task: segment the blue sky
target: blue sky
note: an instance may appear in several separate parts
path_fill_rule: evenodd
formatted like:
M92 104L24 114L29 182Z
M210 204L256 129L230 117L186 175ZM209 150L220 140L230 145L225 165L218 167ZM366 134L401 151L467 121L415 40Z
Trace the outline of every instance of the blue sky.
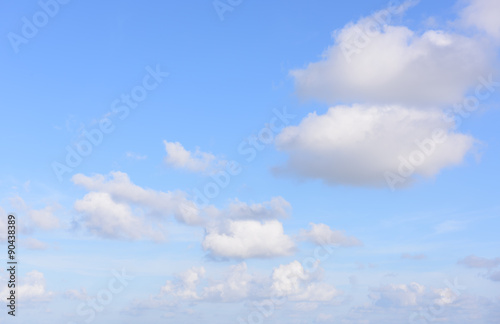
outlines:
M496 323L500 320L498 286L500 281L498 175L500 148L497 126L500 117L498 71L500 38L499 5L494 0L436 1L279 1L260 3L243 0L190 2L88 2L45 0L8 4L0 11L1 47L2 126L0 130L0 213L18 216L18 312L15 319L3 312L0 323L246 323L426 323L432 320L448 323ZM0 295L7 296L5 272L0 277ZM6 241L6 220L0 226L2 241Z

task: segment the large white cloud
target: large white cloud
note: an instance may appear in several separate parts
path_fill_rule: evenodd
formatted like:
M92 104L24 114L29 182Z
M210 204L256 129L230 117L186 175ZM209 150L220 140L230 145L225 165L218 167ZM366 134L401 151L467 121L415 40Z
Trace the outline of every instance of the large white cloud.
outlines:
M370 17L364 18L354 24L348 24L342 29L335 32L335 43L323 55L323 60L309 64L306 68L290 71L295 80L297 93L301 96L314 98L331 103L345 102L350 103L355 102L412 104L424 104L429 105L458 103L469 88L476 85L479 77L489 75L494 57L494 48L488 40L458 34L441 30L428 30L420 34L413 31L404 26L396 26L386 25L383 20L377 19L379 12ZM498 12L494 10L490 15L498 16ZM480 21L474 16L475 22Z
M387 184L388 173L405 177L399 181L408 184L411 176L418 175L429 177L438 173L442 168L460 163L475 141L472 137L453 132L454 124L446 121L443 114L436 110L427 110L409 109L398 105L374 106L357 104L350 106L338 106L330 108L326 114L320 116L313 112L304 118L298 126L288 126L276 138L277 149L289 153L288 165L274 169L278 173L291 173L303 177L321 179L330 184L363 185L381 186ZM447 136L434 136L437 130ZM411 165L402 167L410 161Z
M210 252L215 256L231 258L241 258L272 257L292 254L295 246L291 238L284 233L283 225L278 220L270 220L262 222L255 220L228 220L220 223L209 225L206 229L207 233L202 244L204 249Z
M496 0L467 0L467 6L461 11L461 21L467 26L473 26L485 32L495 38L500 39L500 2Z
M416 32L405 26L390 24L394 17L409 8L415 2L405 2L402 6L384 9L334 32L334 44L326 50L321 60L290 72L294 79L297 93L302 97L311 98L335 105L324 115L309 114L298 126L287 127L276 139L277 148L291 154L286 167L276 168L278 172L293 173L303 177L321 179L330 184L363 185L378 186L388 184L393 188L411 183L413 176L429 177L438 173L442 168L460 163L474 142L471 136L453 133L454 123L444 121L452 119L439 112L452 106L461 110L463 105L472 112L478 107L473 101L479 102L489 96L481 92L494 91L492 78L498 45L493 39L500 33L500 24L497 18L500 13L498 1L488 0L469 0L457 21L448 21L444 29L426 29ZM416 165L410 165L402 159L409 159L417 146L414 142L432 138L433 129L441 129L448 135L446 141L436 146L432 153ZM472 29L463 30L463 25L476 27L487 32L480 34ZM464 102L464 98L471 90L475 90L476 97Z
M295 246L290 237L284 233L283 225L275 219L287 217L291 211L291 204L281 197L274 197L269 201L260 203L248 204L235 199L225 209L219 209L212 205L200 210L182 191L164 192L143 188L131 182L127 174L120 172L111 172L109 176L97 175L90 177L80 174L73 176L72 181L90 191L83 198L76 201L74 205L75 210L81 214L81 223L86 229L99 236L120 239L150 239L158 241L164 238L163 223L166 216L174 215L177 220L188 225L203 226L207 232L201 246L213 256L232 258L264 258L291 254Z

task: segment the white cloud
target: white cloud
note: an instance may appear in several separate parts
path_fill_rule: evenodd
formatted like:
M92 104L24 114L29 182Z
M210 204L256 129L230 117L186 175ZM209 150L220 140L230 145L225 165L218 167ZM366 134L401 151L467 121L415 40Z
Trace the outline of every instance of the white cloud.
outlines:
M119 203L114 201L109 193L103 192L90 192L83 197L83 199L76 201L74 205L75 210L83 214L83 222L86 228L95 234L100 236L109 238L130 239L150 238L154 240L162 240L163 236L161 232L153 230L147 223L144 218L135 215L129 205L125 203Z
M290 237L284 234L283 226L278 220L270 220L263 222L252 220L228 220L223 222L209 225L206 229L207 233L202 244L204 249L209 251L215 256L231 258L247 258L270 257L289 255L293 252L295 246Z
M436 297L433 302L439 305L447 305L452 303L456 300L458 296L456 292L452 291L454 290L450 288L437 288L439 289L434 289L433 291L436 296Z
M500 257L495 258L491 259L480 257L474 255L470 255L460 260L459 259L458 264L460 264L470 268L493 268L499 265L500 265Z
M283 198L278 196L279 197L274 197L269 201L260 203L248 204L237 199L230 203L228 207L220 210L213 207L207 208L206 211L209 216L213 218L228 219L248 219L261 220L270 219L285 218L289 216L291 212L291 204Z
M197 286L200 281L205 275L205 271L204 267L194 267L182 273L181 273L175 281L167 281L165 285L161 289L161 294L173 295L178 298L185 299L190 299L197 300L201 298L198 294L197 290Z
M174 280L168 280L157 296L152 296L149 301L159 307L177 304L182 300L189 302L235 302L247 300L264 301L270 301L270 299L284 299L293 302L297 302L296 306L306 311L315 309L318 302L330 302L341 293L333 285L323 282L317 272L307 273L298 261L294 261L289 264L281 265L274 269L271 276L261 275L249 272L247 264L243 262L233 265L221 273L220 278L207 277L205 267L193 267L177 275ZM137 303L144 306L145 301Z
M110 176L98 175L90 177L81 174L77 174L72 177L72 181L76 184L84 187L92 192L107 193L113 202L117 204L121 204L136 205L141 208L144 208L146 213L150 216L155 216L161 218L166 216L173 215L180 222L190 225L196 225L200 224L201 220L198 209L194 203L186 198L186 194L180 191L172 192L167 192L157 191L150 189L145 189L131 182L127 174L122 172L111 172Z
M272 289L279 296L285 295L296 294L300 291L302 282L307 282L310 278L310 274L306 272L302 265L298 261L294 261L289 264L284 265L280 265L279 267L274 269L272 277L273 279Z
M30 219L35 223L35 225L42 229L46 230L55 229L60 227L60 223L58 218L54 215L54 211L58 209L58 207L50 206L46 206L45 208L38 210L30 210L29 214Z
M45 230L51 230L56 229L61 227L60 220L53 214L62 207L57 204L49 205L41 209L34 209L27 205L23 199L19 196L16 196L10 199L11 204L17 209L27 214L32 223L39 228Z
M324 224L318 224L310 223L311 230L306 230L302 229L299 234L299 239L303 240L307 240L312 242L318 245L331 245L347 247L354 246L361 246L362 242L356 238L352 236L346 236L344 232L339 230L332 230L328 225Z
M413 282L409 284L392 284L384 285L378 288L372 289L373 293L371 295L375 305L381 307L397 307L420 306L428 304L445 305L449 305L456 301L460 294L455 290L451 288L428 288L416 282Z
M126 155L127 158L137 160L143 160L147 159L147 157L146 155L142 155L132 152L127 152Z
M81 199L75 202L74 209L82 215L81 222L84 227L95 234L103 237L123 239L143 239L162 240L165 217L173 214L178 221L190 225L206 227L206 234L202 244L204 249L210 252L213 256L233 258L271 257L292 254L294 246L292 241L284 232L282 224L274 219L287 217L292 209L289 203L281 197L274 197L270 200L262 203L248 204L235 199L226 209L219 210L212 205L200 211L195 203L187 199L184 191L164 192L146 189L132 183L127 174L120 172L111 172L109 176L97 175L90 177L80 174L73 176L72 181L90 191Z
M489 35L500 40L500 2L496 0L469 0L466 7L461 11L461 22L467 26L473 26L485 32Z
M69 290L64 293L64 297L65 297L71 300L76 300L85 301L90 298L85 288L81 288L80 290L72 289Z
M253 285L255 285L255 278L248 271L246 262L244 262L231 266L229 270L224 276L224 281L216 282L209 286L205 287L203 293L206 299L212 301L219 301L228 302L242 300L248 297L254 289Z
M48 248L48 245L45 243L34 238L28 238L24 240L23 239L22 245L29 249L34 250L44 250Z
M281 265L273 270L272 278L273 282L271 288L272 292L278 296L287 296L290 300L299 301L330 301L340 293L331 284L316 282L317 278L316 272L313 274L306 272L302 265L299 261L294 261L285 265Z
M460 163L475 141L472 137L453 132L453 124L446 122L442 113L432 110L407 109L401 106L373 106L356 104L351 106L338 106L331 108L323 116L312 113L303 119L299 125L286 127L276 138L277 149L289 153L287 166L275 168L276 173L291 173L303 177L321 179L330 184L363 185L381 186L386 184L388 172L399 175L409 167L401 167L404 161L410 160L414 169L408 176L419 175L427 177L434 176L443 168ZM444 136L437 141L434 135L436 130L442 131Z
M493 323L497 321L499 313L499 298L487 298L469 294L448 288L441 288L437 289L425 288L426 292L422 294L418 290L414 290L408 285L393 285L392 289L385 286L384 302L380 301L378 292L370 296L374 299L374 303L355 306L350 309L349 315L345 316L340 315L335 318L342 323L379 323L383 317L383 323L398 324L404 322L416 323L441 322L461 324L474 323Z
M413 282L408 285L404 284L390 284L382 286L376 289L372 289L375 294L371 296L375 301L375 305L383 307L400 307L413 306L418 305L425 291L425 287L415 282Z
M47 290L44 274L36 270L28 272L24 277L20 277L19 286L17 286L17 297L20 302L42 302L51 300L55 293ZM6 284L5 287L0 294L2 301L5 302L9 292Z
M167 154L165 158L165 163L169 166L176 168L183 169L193 172L205 172L212 171L225 163L225 161L219 160L212 154L203 152L196 148L195 152L188 151L178 142L172 142L164 141L164 143Z
M495 51L490 42L474 37L469 37L441 30L428 30L419 34L403 26L390 26L373 19L380 13L376 13L373 17L363 18L354 24L350 23L334 33L335 44L326 50L321 61L309 64L306 68L290 71L295 80L297 92L301 96L314 98L331 103L345 102L349 103L356 102L434 105L451 104L459 102L468 89L478 83L478 77L490 74ZM498 19L487 26L498 26ZM496 11L492 9L491 17L497 17Z
M427 257L423 254L415 254L403 253L401 256L401 258L405 259L416 260L422 260L426 258Z
M225 272L223 280L219 280L205 277L206 271L204 267L194 267L183 272L177 275L175 280L169 280L161 289L161 293L160 297L172 297L192 301L228 302L239 301L249 297L250 290L254 289L254 277L248 272L246 263L243 262L232 266Z

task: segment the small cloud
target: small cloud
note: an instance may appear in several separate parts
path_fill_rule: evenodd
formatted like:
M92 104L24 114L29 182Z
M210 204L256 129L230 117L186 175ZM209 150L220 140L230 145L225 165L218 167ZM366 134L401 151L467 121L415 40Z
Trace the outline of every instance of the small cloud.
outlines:
M45 243L34 238L26 238L22 244L28 249L33 250L44 250L48 248L48 245Z
M339 230L332 230L328 225L324 224L318 224L310 223L311 229L307 230L302 229L298 235L299 240L305 240L310 241L318 245L330 245L346 247L359 246L363 246L362 242L353 236L346 236L344 232Z
M216 156L211 153L202 152L197 147L194 152L189 151L184 148L181 143L164 141L165 148L167 155L164 160L167 165L174 168L187 170L193 172L202 172L200 173L212 172L225 165L226 161L217 159Z
M71 300L79 300L84 301L88 299L89 297L85 288L81 288L80 290L72 289L65 292L64 295L67 298Z
M459 259L458 264L463 265L470 268L486 268L490 269L500 265L500 257L495 258L493 259L489 259L472 255L470 255L460 260ZM499 275L499 280L500 278L500 273Z
M20 285L17 288L18 295L22 297L23 301L31 303L36 302L46 302L51 300L55 293L47 290L44 274L36 270L28 272L24 277L19 278ZM2 297L2 300L6 300L9 293L7 286L5 289L0 292L0 296Z
M401 255L401 258L405 259L416 260L422 260L426 258L426 255L422 254L411 254L405 253Z
M126 155L127 158L137 160L143 160L147 159L147 156L145 155L140 155L136 153L132 152L127 152Z
M452 232L456 232L465 229L466 222L460 221L450 220L439 224L434 228L437 235L438 234L442 234Z
M9 199L11 204L14 208L27 214L31 221L39 228L43 230L51 230L60 228L61 226L59 219L54 214L57 210L62 209L60 205L56 203L45 207L41 209L34 209L27 205L23 199L19 196L16 196Z

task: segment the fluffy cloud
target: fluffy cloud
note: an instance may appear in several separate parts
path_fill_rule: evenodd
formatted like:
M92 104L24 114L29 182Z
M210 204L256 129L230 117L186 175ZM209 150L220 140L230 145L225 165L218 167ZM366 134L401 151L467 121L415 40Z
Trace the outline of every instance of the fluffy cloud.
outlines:
M44 250L48 248L48 245L45 243L41 241L34 238L28 238L24 240L23 239L22 245L31 250Z
M131 239L150 238L156 240L160 240L164 238L161 232L153 230L151 225L147 225L144 217L136 216L133 212L130 206L125 203L115 202L109 193L103 192L90 192L83 197L83 199L76 201L74 205L75 210L83 214L83 223L87 229L99 236L110 238L127 239Z
M489 35L500 40L500 2L496 0L470 0L466 2L469 4L461 11L461 22L467 26L473 26L485 32Z
M344 232L339 230L332 230L328 225L324 224L318 224L310 223L311 230L306 230L302 229L299 234L299 239L303 240L307 240L312 242L318 245L330 245L347 247L354 246L359 246L363 243L356 238L351 236L346 236Z
M205 209L204 214L208 220L205 226L206 234L202 244L204 249L210 252L212 256L227 258L264 258L291 254L294 249L294 244L289 236L284 234L283 225L276 219L289 217L291 210L291 204L281 197L274 197L269 201L260 203L248 204L237 199L230 203L228 207L223 209L218 209L212 206Z
M194 153L187 150L178 142L172 142L164 141L164 143L167 154L165 158L165 163L169 166L176 168L183 169L193 172L203 172L212 171L226 162L218 159L213 154L202 152L197 148Z
M218 282L214 282L211 286L205 287L203 293L206 299L212 301L219 301L226 302L242 300L251 295L257 289L254 287L256 284L256 278L248 272L247 265L245 262L231 266L229 270L224 274L225 280Z
M59 228L61 225L59 219L53 214L61 207L57 204L49 205L41 209L34 209L27 205L21 197L17 196L10 199L11 204L18 210L23 212L27 214L32 223L37 227L44 230L50 230Z
M397 291L392 296L388 296L385 303L378 303L377 296L371 296L376 300L371 304L366 304L352 308L346 318L341 315L335 318L342 323L379 323L381 318L383 318L383 322L388 324L442 322L458 324L479 323L494 323L498 320L499 298L485 298L464 293L449 288L433 289L429 287L425 288L425 293L420 293L416 290L412 289L409 285L394 285L392 289L385 286L386 294L391 295L393 290ZM397 300L399 294L403 300Z
M302 177L321 179L330 184L363 185L380 186L386 184L388 174L408 177L415 175L429 177L438 173L442 168L460 163L475 141L472 137L453 132L453 123L447 123L439 111L410 109L395 105L391 106L373 106L356 104L351 106L339 106L331 108L323 116L312 113L305 117L298 126L288 126L276 138L277 149L289 153L287 166L275 168L276 173L296 174ZM441 136L435 136L437 129L441 132ZM414 168L408 174L408 167ZM408 179L398 180L403 183Z
M80 290L74 289L66 290L68 291L64 292L64 297L69 299L72 300L77 300L84 301L90 298L85 288L81 288Z
M442 306L451 304L455 302L461 294L459 287L433 288L427 288L419 283L413 282L409 284L391 284L385 285L372 289L371 297L376 307L403 307L420 306L428 304L433 304Z
M458 264L460 264L470 268L489 268L487 269L493 268L499 265L500 265L500 258L498 257L493 259L489 259L472 255L470 255L465 258L458 261Z
M161 289L161 297L172 297L185 300L194 301L227 302L240 301L248 297L251 290L255 289L254 285L256 284L254 276L248 272L246 263L244 262L231 266L224 275L224 280L219 280L212 278L209 279L205 277L206 271L204 267L194 267L178 274L174 280L169 280Z
M494 57L494 49L489 41L440 30L428 30L419 34L403 26L393 26L385 24L387 14L379 12L354 24L350 23L342 29L335 32L335 44L324 53L322 61L309 64L306 68L292 71L298 94L304 97L312 97L329 103L350 102L390 103L429 105L457 103L470 87L477 84L479 76L489 75ZM499 14L495 11L490 13L492 20ZM488 26L498 25L498 18ZM477 23L476 15L472 15ZM472 7L470 11L476 12Z
M163 192L143 188L132 183L126 173L112 171L109 176L97 175L90 177L80 174L73 176L72 181L90 191L83 198L76 201L74 205L75 210L81 214L81 222L85 228L97 235L108 238L127 239L142 239L163 240L162 224L166 216L173 215L181 223L205 227L206 234L202 244L204 249L210 252L213 256L229 258L252 258L288 255L293 252L294 244L290 237L285 234L281 223L275 219L287 217L291 210L290 204L281 197L274 197L268 202L248 204L235 199L227 208L219 210L214 205L201 210L181 192Z
M190 225L198 225L201 221L199 211L194 203L186 198L186 194L180 191L174 192L167 192L157 191L150 189L145 189L132 183L126 173L120 172L111 172L110 176L98 175L90 177L80 174L73 176L72 181L76 184L81 186L92 192L99 193L99 195L95 194L90 197L119 205L135 205L144 209L144 212L151 216L163 217L173 215L180 222ZM127 212L122 207L122 211Z
M278 296L287 296L290 300L299 301L330 301L340 293L332 285L316 282L317 277L316 273L312 273L306 272L302 265L298 261L294 261L285 265L281 265L277 268L274 269L272 276L272 284L271 289L274 294Z
M197 286L201 279L205 275L205 271L204 267L194 267L182 273L181 273L175 281L167 281L165 285L161 289L162 294L172 295L177 298L198 300L202 298L197 294Z
M289 216L291 212L291 204L283 198L278 196L270 199L272 200L261 203L248 204L237 199L230 203L228 207L224 209L218 209L212 206L206 209L205 211L211 218L228 219L246 219L263 220L270 219L285 218Z
M287 127L276 139L277 148L290 154L287 166L276 169L277 173L292 173L307 178L321 179L330 184L381 186L387 184L392 188L410 184L415 176L433 177L443 168L460 163L475 141L470 136L453 132L455 126L452 119L440 111L452 105L459 109L468 91L475 90L478 98L483 98L481 91L493 91L492 71L496 58L497 47L490 37L483 37L469 30L459 33L460 23L447 23L447 30L431 29L417 33L404 26L389 25L392 19L415 3L408 1L399 6L380 11L334 32L334 44L326 50L321 61L308 64L305 68L291 71L298 95L338 105L330 108L325 115L310 114L297 126ZM461 21L481 29L494 36L499 33L500 24L496 18L500 13L498 1L488 0L470 0L468 5L461 13ZM436 128L446 132L447 139L432 149L432 154L424 154L424 159L418 159L420 152L413 156L415 163L408 165L408 160L416 148L425 151L414 142L433 138L432 133Z
M294 251L294 244L290 237L284 234L283 226L278 220L270 220L262 222L254 220L228 220L221 223L213 224L206 228L207 233L202 244L204 249L209 251L215 256L231 258L244 258L271 257L289 255Z
M207 277L205 267L194 267L176 275L175 280L168 280L161 289L160 294L153 298L155 304L160 306L173 304L182 300L190 302L236 302L249 299L258 300L281 299L285 298L290 301L297 302L329 302L340 294L335 287L322 281L317 272L308 273L297 260L293 262L276 267L270 276L250 273L245 262L233 265L221 274L224 279ZM315 305L306 305L311 307Z
M17 295L20 302L42 302L51 300L55 293L47 290L44 274L38 271L34 270L29 272L23 277L21 277L19 282L20 284L17 288ZM2 297L2 301L5 301L8 295L9 291L6 284L4 289L0 294Z
M425 291L425 287L417 283L413 282L408 285L404 284L398 284L400 285L393 284L385 285L378 288L372 290L375 294L371 296L375 301L375 305L383 307L399 307L414 306L418 304L420 299L423 295Z

